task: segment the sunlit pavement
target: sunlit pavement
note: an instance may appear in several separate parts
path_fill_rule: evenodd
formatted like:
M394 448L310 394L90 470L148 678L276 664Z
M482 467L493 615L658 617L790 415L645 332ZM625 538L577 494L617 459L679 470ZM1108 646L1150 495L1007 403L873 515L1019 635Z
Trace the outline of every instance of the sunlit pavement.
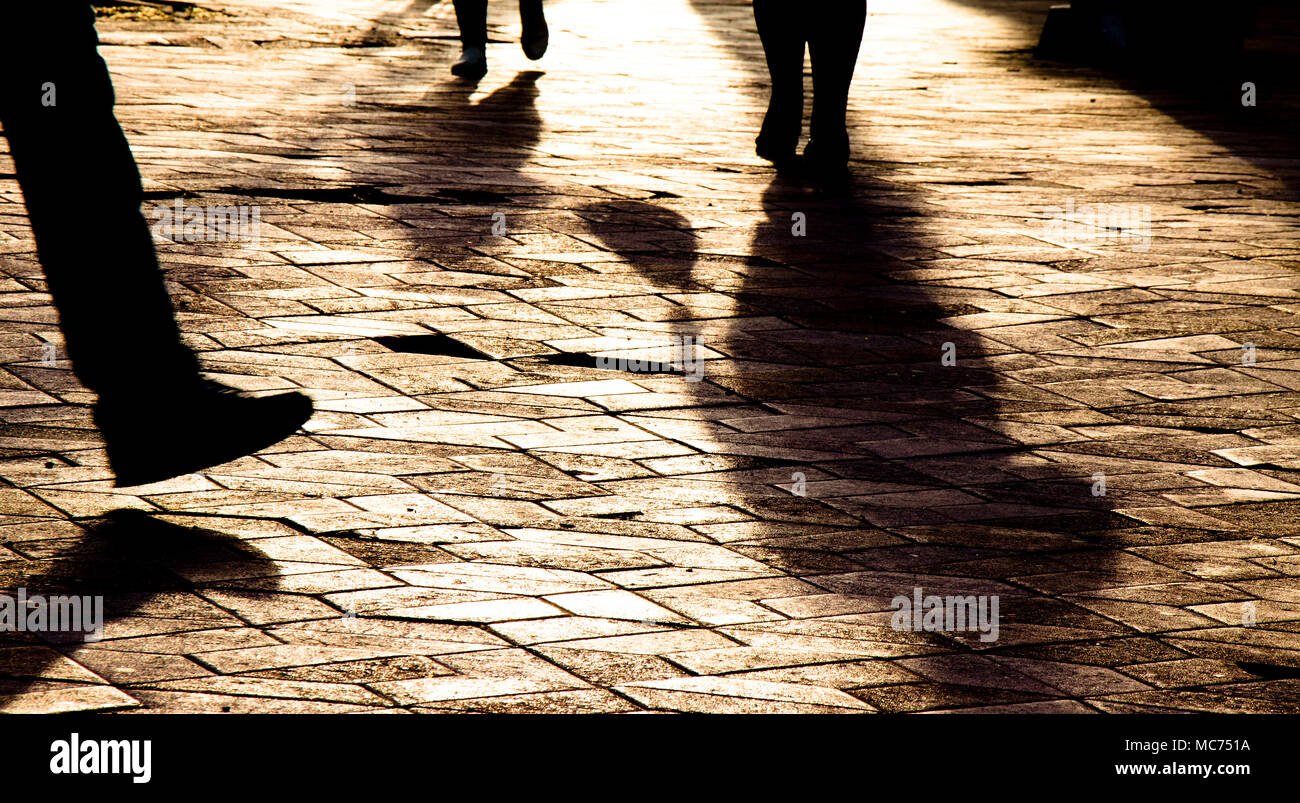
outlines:
M447 74L456 50L451 2L217 0L223 14L101 22L102 38L183 328L216 379L250 390L305 389L318 403L308 431L250 458L153 486L114 489L83 390L69 371L7 156L0 164L0 588L106 594L107 622L98 642L67 634L0 633L0 711L418 711L1021 712L1294 711L1300 708L1300 322L1295 155L1283 130L1233 137L1187 100L1141 93L1094 72L1031 59L1045 3L874 0L852 102L854 183L845 195L777 176L751 149L765 103L762 52L742 0L548 1L552 52L535 64L520 53L514 3L495 2L487 79L471 88ZM894 597L969 596L998 603L997 629L896 629ZM175 223L214 207L243 207L237 242L211 242ZM1078 222L1097 210L1118 211L1125 232Z

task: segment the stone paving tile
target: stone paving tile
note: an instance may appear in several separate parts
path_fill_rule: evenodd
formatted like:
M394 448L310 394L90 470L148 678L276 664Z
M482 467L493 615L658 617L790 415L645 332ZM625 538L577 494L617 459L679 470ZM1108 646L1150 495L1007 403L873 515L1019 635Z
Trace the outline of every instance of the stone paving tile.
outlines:
M298 667L290 667L249 672L246 676L286 680L329 683L355 684L454 675L454 671L425 656L400 655L386 658Z
M1234 681L1253 679L1252 675L1234 663L1192 658L1126 666L1122 668L1123 672L1148 684L1160 688L1173 688L1195 686L1217 682L1224 683Z
M854 661L807 665L801 665L734 673L736 678L792 683L801 683L837 689L852 689L920 681L920 677L891 662L880 660L876 661Z
M227 694L237 696L345 703L360 705L387 705L389 701L357 685L334 683L296 681L240 676L229 677L209 676L209 677L160 681L151 684L151 690Z
M0 648L0 671L7 677L30 678L87 683L102 683L105 679L75 661L45 646L20 646L16 647Z
M181 691L137 690L135 694L144 710L165 710L176 713L232 713L239 714L268 713L300 714L321 713L337 714L363 712L368 708L356 704L298 698L238 695Z
M1090 667L1020 658L993 657L992 660L1002 666L1043 681L1072 696L1127 691L1136 691L1145 688L1144 684L1123 676L1113 670L1102 667Z
M914 713L944 710L965 710L1044 701L1041 696L1018 691L971 685L955 685L936 683L913 683L856 690L854 694L884 713Z
M16 685L7 680L0 688L0 712L15 714L38 713L64 713L114 710L141 705L141 700L111 686L38 681Z
M211 671L183 655L138 653L103 649L87 649L74 650L69 657L113 683L124 686L131 686L178 679L211 676Z
M530 645L539 643L562 642L566 643L577 638L576 644L582 644L584 639L634 635L653 632L663 629L661 625L592 617L561 616L532 620L496 623L492 626L493 630L522 645Z
M197 654L197 658L216 672L227 674L274 668L302 666L318 664L355 661L388 656L395 654L383 650L312 645L280 644L273 646L257 647L235 650L209 651Z
M303 389L319 411L299 436L207 472L138 488L114 489L84 391L71 375L7 156L0 154L0 590L78 589L107 598L103 637L0 635L0 711L259 712L932 712L1300 711L1300 516L1300 334L1292 86L1282 82L1252 118L1208 107L1203 95L1030 58L1045 8L1028 0L874 1L850 105L854 180L835 191L776 174L752 153L767 77L747 1L662 0L651 10L622 3L548 0L552 49L539 65L495 44L490 75L474 87L448 77L455 26L450 2L216 0L224 15L101 21L103 47L152 209L168 205L256 205L262 225L250 243L157 241L184 333L214 377L247 390ZM997 595L1000 633L895 631L893 598L924 595ZM1147 250L1107 236L1061 237L1049 225L1065 205L1139 211L1152 230ZM599 369L597 357L673 361L691 337L699 375ZM517 35L509 4L492 5L493 41Z
M980 706L953 710L952 713L969 714L1096 714L1097 710L1077 701L1069 700L1054 700L1037 703L1014 703L1002 705Z
M620 689L637 700L660 704L670 710L745 713L764 710L764 704L769 704L772 713L793 713L834 712L835 708L864 711L872 710L865 703L837 690L808 685L755 680L701 676L652 681L642 681L625 685Z
M810 650L769 649L746 646L699 650L671 654L666 656L675 663L701 675L716 675L777 667L808 666L839 661L852 661L860 658L861 654Z
M596 713L607 714L640 711L636 705L605 690L573 690L457 700L442 700L435 704L413 707L414 711L511 714Z

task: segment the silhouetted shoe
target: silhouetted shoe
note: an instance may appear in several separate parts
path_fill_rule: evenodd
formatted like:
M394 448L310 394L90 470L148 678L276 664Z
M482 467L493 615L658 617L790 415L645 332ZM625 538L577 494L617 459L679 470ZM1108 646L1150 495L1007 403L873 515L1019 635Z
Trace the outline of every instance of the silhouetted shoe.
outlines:
M462 46L462 52L460 58L451 66L451 72L458 77L473 79L480 79L487 73L487 67L485 47L473 46Z
M788 164L794 161L796 157L797 141L797 136L792 140L782 137L780 138L761 132L755 140L755 151L757 155L766 160L778 165Z
M802 124L802 109L789 109L779 110L775 105L769 105L760 132L755 141L755 152L762 158L779 165L791 162L795 157Z
M526 56L531 60L537 60L543 57L547 50L549 42L549 29L543 13L542 0L520 0L520 12L522 28L521 45Z
M94 418L102 433L117 486L133 486L164 480L221 464L251 454L288 437L310 418L314 408L308 396L295 392L255 398L216 382L205 380L189 391L156 399L102 399L94 407Z
M850 153L849 141L846 135L842 138L816 138L809 141L804 150L803 157L805 164L809 170L817 174L826 175L834 175L846 172Z

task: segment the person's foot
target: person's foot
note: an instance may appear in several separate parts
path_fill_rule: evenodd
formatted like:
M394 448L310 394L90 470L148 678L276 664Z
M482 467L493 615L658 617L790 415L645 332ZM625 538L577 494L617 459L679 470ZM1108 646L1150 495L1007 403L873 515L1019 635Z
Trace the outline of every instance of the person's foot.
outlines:
M531 60L537 60L543 57L547 50L549 42L549 29L543 13L542 0L520 0L520 13L522 29L521 46L526 56Z
M771 102L768 108L760 132L755 141L755 151L760 157L776 164L788 163L795 158L802 125L802 108L791 103L779 103Z
M798 139L797 135L792 139L788 137L779 137L761 130L755 141L755 151L758 156L768 161L778 165L789 163L795 159Z
M813 172L825 175L832 175L846 172L851 149L847 134L842 136L824 136L811 139L805 147L803 157L805 163Z
M119 487L156 482L225 463L260 450L293 434L312 415L313 405L306 395L296 392L254 398L219 383L207 379L194 388L177 395L154 399L99 399L94 408L94 418L104 438L110 464Z
M483 77L487 71L486 52L483 46L462 45L462 52L460 58L451 66L451 72L458 77L477 80Z

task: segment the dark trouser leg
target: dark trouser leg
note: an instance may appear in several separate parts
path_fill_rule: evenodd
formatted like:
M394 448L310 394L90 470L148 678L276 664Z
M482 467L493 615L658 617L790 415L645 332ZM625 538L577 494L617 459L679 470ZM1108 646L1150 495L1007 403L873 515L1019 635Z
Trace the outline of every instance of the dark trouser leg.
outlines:
M462 45L468 47L484 47L487 41L487 0L454 0L454 7L459 28Z
M814 98L811 125L811 137L824 157L835 160L848 159L848 142L845 117L848 95L863 35L867 12L864 0L823 0L811 5L812 23L809 35L809 47L812 65Z
M0 115L37 242L37 248L77 376L100 396L94 412L118 485L135 485L158 481L233 460L275 443L294 432L313 413L310 399L296 392L249 399L219 385L202 383L194 354L182 344L154 251L150 230L139 208L142 197L140 178L128 144L113 114L113 90L106 66L98 56L90 6L63 0L22 4L0 11Z
M198 382L198 367L192 352L183 345L155 255L150 230L139 208L142 197L140 178L128 144L114 116L111 78L97 52L92 13L87 5L53 2L0 12L0 114L36 240L39 256L60 320L70 359L80 381L103 398L124 399L192 387Z
M803 97L803 68L805 47L806 13L790 0L754 0L753 8L757 29L762 42L771 80L771 92L768 109L757 144L758 153L765 158L777 160L793 155L802 125Z
M486 28L487 0L453 0L458 22L462 47L461 57L451 66L451 72L459 77L474 80L480 79L487 71L486 52L487 32Z
M542 0L519 0L519 7L522 31L521 44L526 56L533 61L539 59L545 54L549 40L549 30L545 19Z

